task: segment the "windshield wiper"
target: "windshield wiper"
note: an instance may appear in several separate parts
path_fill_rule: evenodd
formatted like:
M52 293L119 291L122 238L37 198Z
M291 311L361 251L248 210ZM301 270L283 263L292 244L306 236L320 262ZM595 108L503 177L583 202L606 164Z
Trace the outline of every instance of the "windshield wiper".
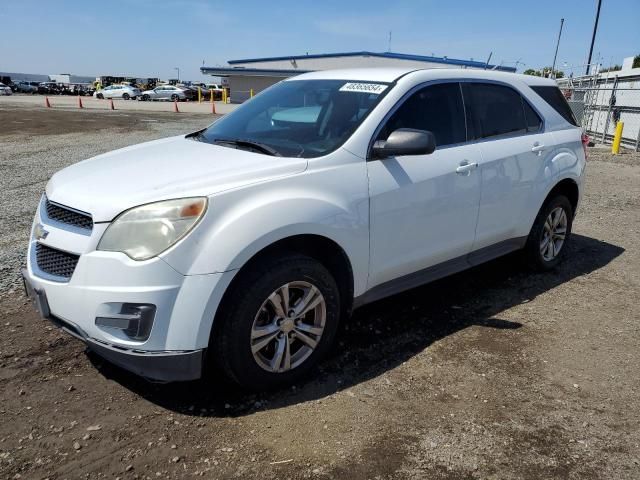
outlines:
M276 150L272 147L268 145L250 140L244 139L216 139L211 143L218 144L228 144L235 145L239 147L247 147L261 152L273 156L283 156L280 152Z
M185 138L189 138L193 139L197 141L201 141L202 135L205 130L206 130L206 126L205 128L199 130L185 135Z

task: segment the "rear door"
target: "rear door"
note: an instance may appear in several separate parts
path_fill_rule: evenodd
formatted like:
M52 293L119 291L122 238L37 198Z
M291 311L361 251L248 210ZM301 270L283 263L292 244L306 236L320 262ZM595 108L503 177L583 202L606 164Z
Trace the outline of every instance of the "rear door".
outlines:
M544 131L542 117L520 93L511 86L494 83L466 82L462 84L469 127L481 151L479 173L481 181L481 196L475 240L473 251L502 242L506 250L515 248L523 235L523 214L529 211L544 172L544 165L554 143L552 135Z

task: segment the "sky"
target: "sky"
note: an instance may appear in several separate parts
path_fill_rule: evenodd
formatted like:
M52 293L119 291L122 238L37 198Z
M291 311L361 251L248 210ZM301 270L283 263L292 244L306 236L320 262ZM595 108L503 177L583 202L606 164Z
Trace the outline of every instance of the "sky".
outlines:
M0 11L0 71L43 74L70 73L81 75L123 75L141 77L175 78L179 67L181 79L203 80L199 66L225 66L227 60L247 58L356 51L387 52L391 30L391 52L440 56L485 61L492 51L491 63L517 66L519 71L529 68L539 68L552 63L561 18L565 19L557 65L566 71L582 72L588 54L596 8L596 0L449 0L365 1L257 0L108 0L100 3L83 0L22 0L4 2ZM593 57L605 65L621 64L624 57L640 54L640 0L604 0Z

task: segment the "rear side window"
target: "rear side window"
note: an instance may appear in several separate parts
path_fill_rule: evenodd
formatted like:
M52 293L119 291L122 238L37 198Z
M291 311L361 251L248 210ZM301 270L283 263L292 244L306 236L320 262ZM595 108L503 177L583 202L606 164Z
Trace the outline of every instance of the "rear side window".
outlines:
M552 86L532 86L531 88L562 116L566 121L575 126L579 126L568 103L558 87Z
M541 130L542 124L542 120L535 110L531 106L526 99L522 98L522 100L527 128L528 132L537 132Z
M477 83L462 83L466 107L470 112L470 117L475 139L487 138L511 134L520 134L528 131L521 95L512 88L501 85Z
M428 86L419 90L413 94L394 112L380 132L376 140L386 140L393 131L402 128L410 128L429 131L434 133L437 147L466 142L466 131L464 110L459 83L445 83Z

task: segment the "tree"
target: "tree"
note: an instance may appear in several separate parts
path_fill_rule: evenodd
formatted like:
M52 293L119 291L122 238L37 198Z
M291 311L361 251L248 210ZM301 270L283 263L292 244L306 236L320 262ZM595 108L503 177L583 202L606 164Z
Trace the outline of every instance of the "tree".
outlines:
M602 73L617 71L621 70L623 66L619 65L613 65L613 66L606 68L601 69L599 72Z
M523 72L525 75L529 75L543 77L552 78L550 77L557 78L563 78L565 75L563 71L558 70L554 70L551 76L552 71L551 67L546 66L540 70L528 69Z
M640 68L640 55L636 55L634 58L632 66L632 68Z

